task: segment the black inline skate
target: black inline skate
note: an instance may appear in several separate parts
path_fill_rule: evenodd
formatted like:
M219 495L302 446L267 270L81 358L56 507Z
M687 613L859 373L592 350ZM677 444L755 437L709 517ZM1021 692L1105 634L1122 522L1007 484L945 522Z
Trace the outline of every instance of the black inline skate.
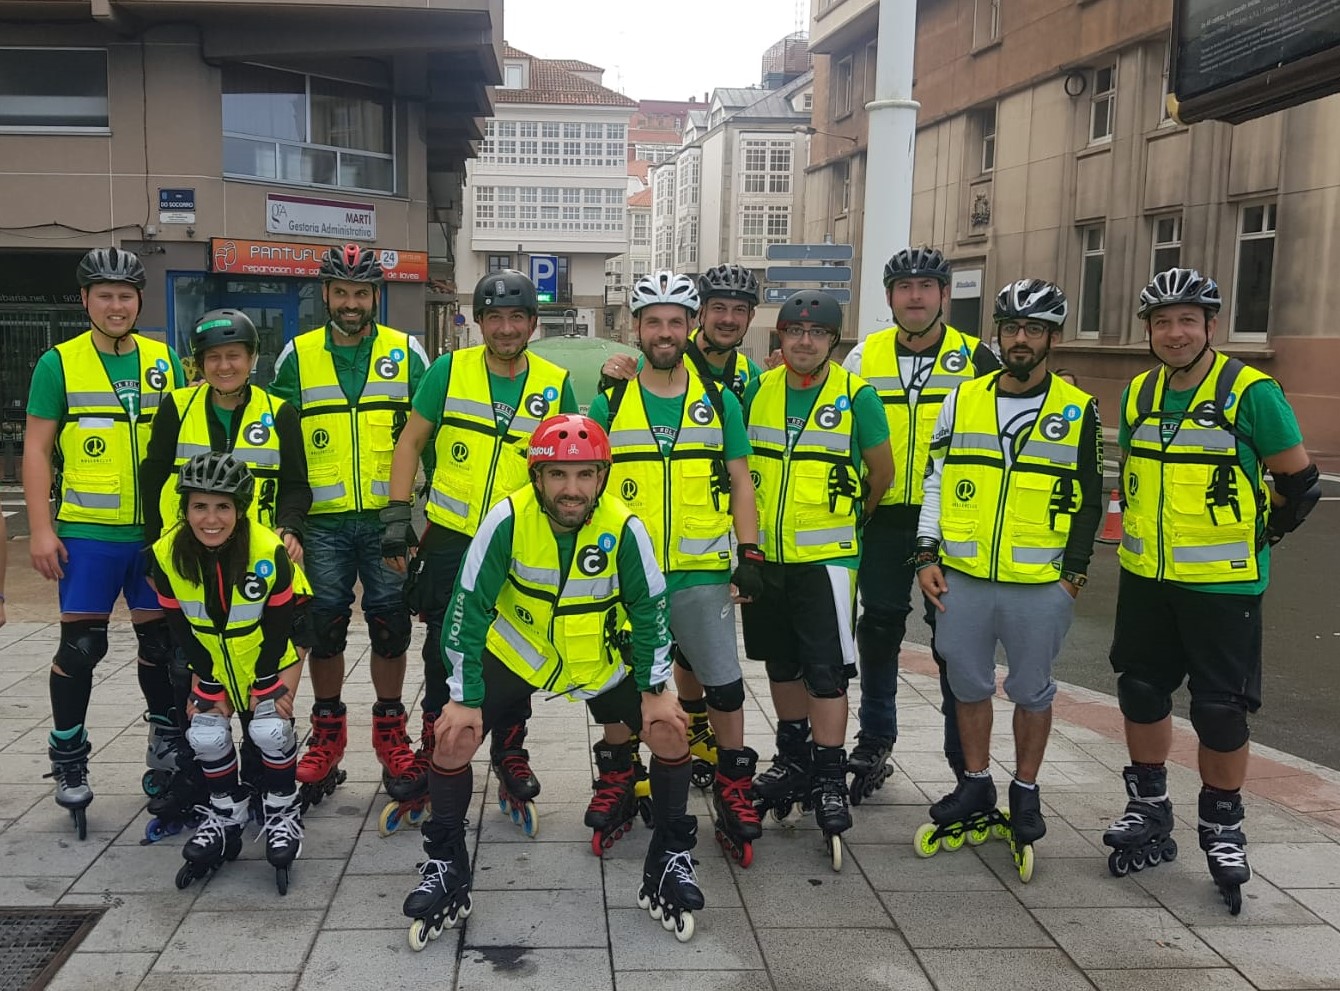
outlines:
M251 799L249 794L239 789L238 793L211 796L209 805L200 807L201 821L194 834L183 848L184 863L176 875L175 883L178 889L185 889L194 881L205 877L220 869L225 862L235 860L240 853L243 830L249 819Z
M931 822L918 828L914 841L916 852L923 857L932 857L942 849L953 851L961 849L965 842L978 846L994 835L998 838L1006 838L1009 834L1006 818L996 807L997 796L994 783L990 776L973 776L964 774L953 791L930 807Z
M91 747L86 735L81 733L77 741L66 741L53 738L49 745L49 758L51 762L51 771L42 777L53 779L55 784L55 801L70 814L78 839L85 840L87 835L86 810L93 800L94 794L88 782L88 758Z
M709 720L705 698L695 701L681 701L681 706L688 716L687 740L693 761L690 782L699 789L706 789L713 783L719 760L718 742Z
M808 722L779 722L776 736L777 751L769 768L756 776L753 786L755 808L760 818L770 812L775 821L783 821L797 805L806 813L810 811L812 795L811 780L812 757Z
M840 872L843 858L840 835L851 828L852 822L846 778L846 754L842 748L817 748L813 751L811 801L817 824L822 832L833 870Z
M1240 794L1236 793L1213 792L1203 787L1199 797L1198 829L1200 846L1206 854L1209 871L1224 902L1234 917L1240 913L1242 905L1241 886L1251 880L1252 873L1245 854L1246 837L1243 828L1245 814Z
M392 799L383 808L378 821L379 834L383 837L389 836L405 825L416 829L430 813L431 807L428 782L435 743L435 724L440 713L424 711L422 715L422 730L414 756L415 764L412 776L416 783L411 787L404 788L401 792L411 796L403 800Z
M719 751L719 762L711 794L715 817L716 838L727 854L744 868L749 867L753 860L752 842L762 834L760 818L751 801L751 795L758 754L753 749L746 747L738 750L724 749Z
M198 808L209 804L209 790L203 774L190 754L182 754L179 770L171 777L165 789L148 801L147 809L151 816L140 845L149 845L198 825L202 819Z
M300 855L302 850L303 828L298 790L295 784L294 790L286 795L271 792L264 795L263 804L263 832L266 842L266 860L275 869L277 890L281 896L287 894L289 883L289 868Z
M693 912L701 910L706 902L697 883L691 851L696 843L697 817L687 815L655 826L644 864L643 879L637 895L639 907L644 909L668 931L674 931L677 941L686 942L692 938L695 926Z
M598 857L611 848L616 840L631 829L631 825L638 812L633 761L633 747L632 743L612 744L602 740L593 746L596 761L598 776L593 782L594 793L584 817L585 824L594 830L591 842L592 853Z
M893 772L893 766L889 760L893 746L893 739L869 735L862 732L857 734L857 742L847 760L847 768L852 777L850 785L850 804L856 806L880 788Z
M468 917L472 908L470 894L471 880L470 865L463 835L449 849L447 855L441 859L429 859L416 866L422 879L405 899L402 910L404 915L414 920L409 928L408 941L410 948L417 952L423 950L429 941L438 939L445 928L449 930Z
M521 826L526 836L536 838L539 829L538 814L534 799L540 792L540 782L529 765L529 753L523 746L526 736L526 725L522 723L492 729L491 758L492 767L498 782L497 798L499 810L509 815L514 823Z
M1164 767L1127 766L1122 773L1129 798L1125 811L1103 834L1103 843L1113 849L1108 859L1109 871L1118 878L1177 858L1178 848L1171 835L1174 824L1173 809L1167 790L1167 773Z
M149 726L146 754L146 770L141 780L142 790L147 797L152 799L163 792L180 769L184 755L189 760L192 756L186 743L184 731L168 717L154 715L146 712L143 718Z

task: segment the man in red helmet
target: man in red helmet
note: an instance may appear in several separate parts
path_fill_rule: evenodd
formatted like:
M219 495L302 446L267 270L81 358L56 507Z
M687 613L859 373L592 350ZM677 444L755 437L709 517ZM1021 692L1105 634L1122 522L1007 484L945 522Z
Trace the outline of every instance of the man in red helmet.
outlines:
M472 757L499 718L537 690L585 702L611 744L622 744L636 731L653 750L650 777L655 827L645 863L639 903L686 941L693 934L693 912L704 905L689 853L695 845L697 821L686 810L691 767L686 736L686 718L674 694L665 692L672 674L666 585L645 525L617 498L603 497L611 460L610 442L598 423L584 416L561 414L543 421L530 437L528 456L531 485L495 504L483 518L458 577L444 627L442 650L450 698L437 722L429 781L432 815L422 828L428 860L420 866L422 881L404 901L414 947L470 913L470 865L466 849L465 818L472 800ZM630 802L634 771L626 771Z

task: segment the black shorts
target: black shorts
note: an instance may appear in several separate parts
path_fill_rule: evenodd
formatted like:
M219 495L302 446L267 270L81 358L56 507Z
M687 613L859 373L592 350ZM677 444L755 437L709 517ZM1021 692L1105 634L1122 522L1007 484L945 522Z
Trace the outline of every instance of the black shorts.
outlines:
M509 726L527 720L531 714L531 697L538 690L515 673L489 651L485 649L482 660L482 672L484 687L484 700L481 709L483 732L487 734L496 726ZM585 702L591 715L600 724L624 723L635 733L641 733L641 695L631 674L613 688Z
M761 600L742 605L741 611L746 657L765 662L769 679L778 683L804 679L811 690L822 684L826 689L844 691L848 680L855 676L854 615L856 571L841 566L818 564L781 564L766 562L763 567L765 591Z
M1114 637L1109 656L1115 673L1128 674L1171 695L1186 679L1192 699L1240 704L1253 713L1261 706L1262 595L1218 594L1136 575L1124 569L1120 573Z

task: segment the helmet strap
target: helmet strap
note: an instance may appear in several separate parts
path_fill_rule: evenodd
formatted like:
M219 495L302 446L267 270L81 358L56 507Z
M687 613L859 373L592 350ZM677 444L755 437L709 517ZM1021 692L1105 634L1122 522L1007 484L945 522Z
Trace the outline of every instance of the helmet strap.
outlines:
M915 332L908 330L900 325L899 328L908 338L916 340L925 336L933 330L940 328L944 314L943 303L941 303L935 315L925 328Z
M1010 376L1020 382L1027 382L1034 371L1050 358L1050 332L1049 334L1046 346L1043 350L1032 362L1027 368L1021 371L1017 371L1007 367L1006 372Z

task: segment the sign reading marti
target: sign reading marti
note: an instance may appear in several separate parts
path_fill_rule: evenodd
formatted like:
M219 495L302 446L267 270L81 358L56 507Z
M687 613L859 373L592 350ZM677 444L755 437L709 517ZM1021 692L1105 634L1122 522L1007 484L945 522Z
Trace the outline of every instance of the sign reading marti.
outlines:
M266 198L266 229L268 233L296 236L313 236L344 240L376 240L376 218L374 205L270 193Z

